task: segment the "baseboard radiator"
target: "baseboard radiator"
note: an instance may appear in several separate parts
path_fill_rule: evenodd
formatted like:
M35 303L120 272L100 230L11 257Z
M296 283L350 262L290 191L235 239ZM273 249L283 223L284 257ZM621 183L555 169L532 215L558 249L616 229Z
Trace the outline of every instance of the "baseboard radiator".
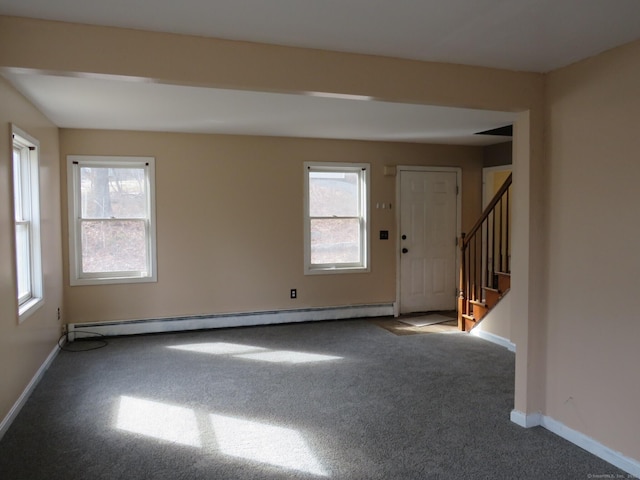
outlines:
M289 323L387 316L393 316L393 304L379 304L327 307L272 311L233 313L176 317L129 320L91 323L71 323L67 325L68 341L99 335L110 336L129 335L196 330Z

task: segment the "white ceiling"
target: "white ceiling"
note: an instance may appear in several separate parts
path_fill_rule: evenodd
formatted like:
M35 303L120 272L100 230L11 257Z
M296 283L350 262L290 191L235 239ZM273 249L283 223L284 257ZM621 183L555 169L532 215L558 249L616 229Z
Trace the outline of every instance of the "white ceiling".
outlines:
M275 44L485 66L517 70L545 72L630 41L640 38L640 1L636 0L178 0L0 0L1 14L216 37Z
M267 93L181 86L98 78L81 78L6 72L4 76L28 97L52 121L61 128L79 128L284 136L321 138L484 145L509 140L509 138L473 134L513 123L513 113L382 102L363 99L335 98L306 95Z
M160 31L423 60L448 62L538 72L547 72L630 41L640 38L640 0L179 0L0 0L0 14ZM512 114L345 99L211 89L142 83L104 78L77 78L6 71L1 73L61 127L106 128L214 133L230 133L473 144L495 143L495 137L477 138L472 133L511 123Z

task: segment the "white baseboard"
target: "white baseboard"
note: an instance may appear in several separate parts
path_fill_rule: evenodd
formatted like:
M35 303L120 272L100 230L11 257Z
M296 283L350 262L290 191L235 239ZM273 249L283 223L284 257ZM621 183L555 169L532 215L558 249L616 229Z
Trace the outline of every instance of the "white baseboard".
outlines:
M509 340L503 337L496 335L495 334L474 328L470 332L471 335L476 336L483 339L501 346L506 348L514 353L516 350L516 345Z
M51 352L35 374L18 399L12 407L4 419L0 423L0 440L3 437L21 410L31 394L59 352L58 344Z
M97 334L109 336L143 334L234 327L330 320L369 317L390 316L394 313L392 304L375 304L335 307L314 308L291 310L223 314L135 320L93 323L77 323L68 325L69 340L87 337Z
M548 416L543 415L539 413L527 414L514 410L511 413L511 421L525 428L540 426L563 438L631 475L631 478L640 478L640 461L630 458L619 452L607 447L594 439L582 433L572 429L560 422Z
M529 428L541 425L541 419L542 415L540 413L526 414L522 412L516 410L512 410L510 418L512 422L524 428Z

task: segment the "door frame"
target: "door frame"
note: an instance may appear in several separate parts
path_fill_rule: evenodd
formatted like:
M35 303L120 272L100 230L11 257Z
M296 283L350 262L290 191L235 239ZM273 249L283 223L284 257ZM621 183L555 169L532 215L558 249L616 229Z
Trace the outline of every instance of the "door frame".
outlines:
M400 237L401 233L400 226L401 210L403 207L401 203L401 184L400 179L402 171L429 172L450 172L456 174L456 183L457 187L456 198L456 246L461 236L462 229L461 225L462 205L461 199L462 193L462 167L414 166L401 165L396 167L396 207L395 211L396 233L395 243L396 251L396 300L393 305L394 317L398 317L400 314L401 283L400 266L401 259L400 244ZM455 259L455 278L458 278L458 274L460 267L460 252L457 247ZM458 289L458 285L456 285L456 293Z

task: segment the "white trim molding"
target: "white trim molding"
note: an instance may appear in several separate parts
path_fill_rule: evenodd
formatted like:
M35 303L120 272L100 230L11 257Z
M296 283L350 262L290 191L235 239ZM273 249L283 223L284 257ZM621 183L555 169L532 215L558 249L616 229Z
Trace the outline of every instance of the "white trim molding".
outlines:
M509 340L505 338L489 332L475 328L468 332L472 335L503 347L506 348L510 351L515 353L516 349L516 345Z
M367 163L311 162L304 162L304 197L303 201L304 239L304 275L354 273L370 272L371 260L370 194L371 188L371 165ZM333 222L340 219L347 220L357 220L359 233L358 250L358 260L351 262L343 262L335 260L328 263L312 262L312 226L313 220ZM357 179L356 186L357 195L352 201L351 207L356 211L346 212L318 212L318 205L313 205L311 192L312 186L312 178L315 174L321 177L328 175L335 179L335 176L355 175Z
M524 428L529 428L539 426L541 425L541 414L539 413L526 414L522 412L516 410L512 410L510 417L511 421Z
M596 440L582 433L572 429L560 422L548 416L537 413L526 414L516 410L511 411L511 421L525 428L540 426L563 438L631 475L634 478L640 478L640 461L629 457L602 444Z
M6 416L0 423L0 441L13 422L40 381L60 350L57 344L56 346L51 352L35 374Z
M97 334L108 336L142 334L235 327L331 320L371 317L393 316L393 304L374 304L372 305L360 305L289 310L239 313L217 314L208 315L120 321L95 323L84 323L68 324L68 340L72 341L77 338L84 338L93 336Z
M89 285L142 283L157 282L157 258L155 189L155 158L143 156L113 156L67 155L68 232L69 266L70 286ZM85 253L83 225L87 222L105 225L110 224L114 221L134 222L144 230L144 244L137 249L144 253L144 264L136 267L119 266L106 271L96 271L86 270L82 260ZM142 215L129 218L132 213L127 214L84 212L83 201L82 173L84 169L95 169L105 171L113 169L136 171L143 176L137 179L140 187L139 196L145 200Z

